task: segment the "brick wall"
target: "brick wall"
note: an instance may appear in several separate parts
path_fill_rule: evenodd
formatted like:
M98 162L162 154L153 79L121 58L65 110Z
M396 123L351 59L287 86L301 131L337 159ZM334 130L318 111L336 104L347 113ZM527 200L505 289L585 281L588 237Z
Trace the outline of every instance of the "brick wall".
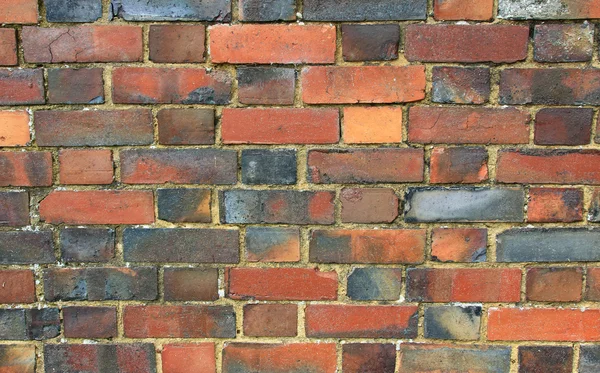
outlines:
M600 153L596 106L600 104L600 67L595 20L600 19L600 0L103 0L2 0L0 6L0 337L0 372L173 373L336 373L482 373L600 373L600 208Z

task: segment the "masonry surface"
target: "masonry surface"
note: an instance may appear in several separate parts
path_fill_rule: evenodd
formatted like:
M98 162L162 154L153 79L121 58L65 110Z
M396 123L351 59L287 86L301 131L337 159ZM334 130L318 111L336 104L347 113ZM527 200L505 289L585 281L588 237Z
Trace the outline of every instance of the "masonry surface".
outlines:
M0 0L0 373L542 373L600 373L600 133L597 120L600 101L600 67L598 40L600 0Z

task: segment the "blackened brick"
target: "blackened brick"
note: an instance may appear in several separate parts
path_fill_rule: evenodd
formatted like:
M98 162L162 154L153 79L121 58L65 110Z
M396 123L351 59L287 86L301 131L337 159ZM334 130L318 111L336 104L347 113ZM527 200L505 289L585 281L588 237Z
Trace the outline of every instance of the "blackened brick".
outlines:
M295 81L296 74L295 69L279 67L241 67L237 69L238 87L238 98L241 103L246 104L285 105L290 105L294 103Z
M76 22L93 22L102 17L102 0L67 0L66 2L63 0L44 0L46 11L46 18L48 22L67 22L71 23Z
M573 366L573 348L564 346L519 346L518 352L519 356L519 373L542 373L546 372L563 373L568 373L572 372ZM579 372L585 372L580 370Z
M490 70L486 68L439 67L433 67L433 76L432 101L439 103L474 104L482 104L488 101L490 94Z
M590 143L592 122L594 114L593 109L589 108L544 108L537 112L535 120L535 127L534 142L538 145L584 145Z
M273 150L251 149L246 149L242 151L241 165L242 163L242 182L245 184L282 184L287 185L296 183L297 177L296 150Z
M272 0L268 1L260 0L239 0L239 16L240 20L248 22L260 22L283 21L291 21L296 19L296 4L295 0Z
M345 61L368 61L393 60L398 58L398 51L400 36L400 30L398 24L382 24L372 25L344 24L342 27L342 45L343 57Z
M535 26L534 47L534 60L541 62L572 62L589 61L592 57L594 41L594 28L593 24L586 23L582 24L540 24Z
M375 2L371 2L360 0L304 0L303 15L306 20L313 21L370 21L393 20L413 20L426 18L427 0L382 0Z
M60 240L62 259L68 262L105 262L109 261L114 257L115 251L115 230L106 228L64 228L60 233Z
M165 145L196 145L213 144L215 140L215 135L214 110L210 109L176 109L162 109L157 113L159 139L159 143Z
M430 306L425 309L424 320L424 334L425 338L453 340L478 340L480 335L481 313L482 309L481 306L445 306Z
M26 192L0 192L0 226L24 226L29 224L29 194Z
M59 310L56 308L42 308L40 309L0 309L0 338L11 340L40 340L53 338L59 335L60 331L60 321Z
M44 347L44 365L47 372L81 372L82 370L88 372L111 372L134 373L140 372L149 373L156 373L155 349L153 344L149 343L142 343L130 344L123 343L119 344L46 344Z
M174 2L171 0L155 0L151 2L144 0L112 0L111 5L111 11L113 16L122 18L128 21L200 21L227 22L231 20L231 0L220 0L208 1L186 0Z
M211 191L207 189L187 188L183 189L157 189L158 213L158 219L165 220L171 222L190 222L203 223L211 222Z
M245 242L246 246L246 259L251 262L296 262L300 260L300 233L298 228L260 227L248 227L246 230Z
M40 231L36 232L26 231L19 231L17 232L0 232L0 264L36 264L51 263L55 261L52 236L51 231Z
M386 268L355 268L348 277L347 290L347 294L350 299L359 301L382 300L396 301L400 299L402 273L402 269Z

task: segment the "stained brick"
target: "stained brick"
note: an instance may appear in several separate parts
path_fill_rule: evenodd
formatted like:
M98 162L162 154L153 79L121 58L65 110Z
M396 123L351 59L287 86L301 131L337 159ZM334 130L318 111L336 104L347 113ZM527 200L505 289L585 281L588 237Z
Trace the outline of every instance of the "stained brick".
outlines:
M116 308L112 307L80 307L67 307L63 308L64 332L65 336L69 338L111 338L117 336L117 317Z
M149 31L149 57L153 62L164 63L191 63L204 61L205 43L205 25L151 25Z
M529 191L529 200L527 208L527 220L530 222L573 222L583 220L583 193L581 189L567 188L531 188Z
M593 373L599 369L600 369L600 348L596 345L582 345L580 351L579 369L578 373Z
M158 128L158 140L160 144L167 145L198 145L213 144L215 141L215 118L214 110L210 109L180 109L176 108L172 109L160 109L157 114Z
M154 0L152 3L145 0L112 0L111 5L111 12L114 17L118 17L128 21L196 21L229 22L231 19L231 0L217 0L206 2L204 1L200 2L189 0L174 3L170 0Z
M402 270L394 268L354 268L348 277L347 286L347 294L350 299L361 301L370 301L374 300L385 301L396 301L400 299L402 279Z
M526 296L528 300L536 301L555 302L577 302L581 300L583 280L583 268L527 268Z
M481 147L457 147L447 148L437 147L432 150L430 157L430 181L432 184L445 183L479 183L488 179L488 168L487 164L488 158L488 154L486 149Z
M596 267L588 267L586 275L586 287L584 295L584 300L596 301L600 300L600 268Z
M340 194L340 200L342 204L342 209L341 216L342 222L359 223L390 223L394 221L398 215L398 209L399 203L397 197L392 189L380 188L374 188L370 189L362 188L344 188Z
M241 154L242 180L243 184L276 184L287 185L296 184L297 178L297 161L296 150L280 149L282 150L244 149Z
M7 370L8 373L34 373L36 364L36 348L32 345L10 345L6 344L0 346L0 369Z
M211 191L206 189L199 189L183 188L181 189L160 189L156 190L158 210L158 219L164 220L175 223L189 222L194 223L209 223L212 221L211 212Z
M487 257L486 253L487 249L487 229L473 228L434 228L432 234L432 260L443 262L481 262L486 261Z
M48 69L48 102L52 104L100 104L104 103L103 73L103 69L99 68L79 69L70 69Z
M113 162L111 150L97 149L81 150L66 149L59 151L59 179L61 184L111 184L113 181Z
M519 346L518 352L519 354L519 373L536 373L545 372L568 373L572 372L573 364L573 350L571 347L557 346Z
M60 239L62 259L68 262L108 262L115 256L115 230L104 228L63 228L60 233Z
M238 89L238 98L240 103L247 104L282 105L292 105L294 101L296 72L293 68L273 67L241 67L237 69Z
M424 319L424 338L452 340L478 340L480 336L481 314L482 310L481 306L429 306L425 308Z
M597 2L593 0L582 3L576 0L568 0L562 1L556 0L552 0L541 2L534 0L499 0L498 7L498 17L501 18L522 20L523 19L571 19L594 18L600 18L600 8Z
M477 104L482 104L488 101L490 94L490 70L486 68L441 67L434 67L432 73L432 101L438 103Z
M396 349L394 344L364 343L349 343L343 345L342 356L342 366L343 372L348 373L374 372L385 373L394 373L396 361Z
M15 227L28 225L30 220L29 213L29 194L26 192L0 192L0 227L6 226Z
M534 60L542 62L570 62L587 61L591 60L593 51L594 26L590 24L543 24L535 26L534 47Z
M430 344L419 344L403 343L400 348L400 360L399 364L400 368L403 373L410 373L456 371L469 372L471 371L485 373L509 373L511 365L511 348L506 346L477 345L469 346Z
M537 112L535 119L535 126L534 143L538 145L582 145L589 144L594 113L593 109L583 108L544 108Z
M31 231L4 231L0 233L0 264L37 264L52 263L55 261L54 248L52 237L52 232L48 231L39 231L35 232Z
M296 262L300 260L300 233L298 228L284 228L248 227L246 230L245 242L246 246L246 259L251 262Z
M43 0L46 8L46 18L48 22L93 22L102 17L102 0L70 0L67 6L62 0Z
M75 344L46 344L44 347L44 367L50 372L69 372L84 371L92 373L110 372L134 373L141 372L156 373L155 349L153 344L149 343L143 343L95 344Z
M318 0L305 0L303 4L303 15L306 20L313 21L374 21L397 20L418 20L426 18L427 4L427 0L382 0L375 3L365 2L361 0L332 0L328 1Z
M0 338L4 340L41 340L53 338L60 334L60 320L58 308L43 308L41 309L0 309Z
M258 337L293 337L297 335L298 309L297 305L293 304L246 304L244 307L244 335Z
M400 30L397 24L359 25L361 24L342 24L342 45L343 57L345 61L366 61L393 60L398 58L398 49L400 38Z
M164 268L164 298L168 301L213 301L219 299L218 289L218 285L219 278L218 269L214 268Z
M296 18L296 2L293 0L274 0L266 2L259 0L239 0L239 17L241 21L252 22L290 21L295 20Z

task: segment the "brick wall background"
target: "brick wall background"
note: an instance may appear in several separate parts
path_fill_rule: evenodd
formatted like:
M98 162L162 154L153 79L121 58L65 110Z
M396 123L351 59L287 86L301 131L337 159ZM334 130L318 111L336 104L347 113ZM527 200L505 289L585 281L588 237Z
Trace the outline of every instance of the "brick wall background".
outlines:
M600 135L596 135L600 82L596 20L600 18L600 0L111 0L2 0L0 6L0 245L0 372L325 373L450 373L600 373L600 262Z

